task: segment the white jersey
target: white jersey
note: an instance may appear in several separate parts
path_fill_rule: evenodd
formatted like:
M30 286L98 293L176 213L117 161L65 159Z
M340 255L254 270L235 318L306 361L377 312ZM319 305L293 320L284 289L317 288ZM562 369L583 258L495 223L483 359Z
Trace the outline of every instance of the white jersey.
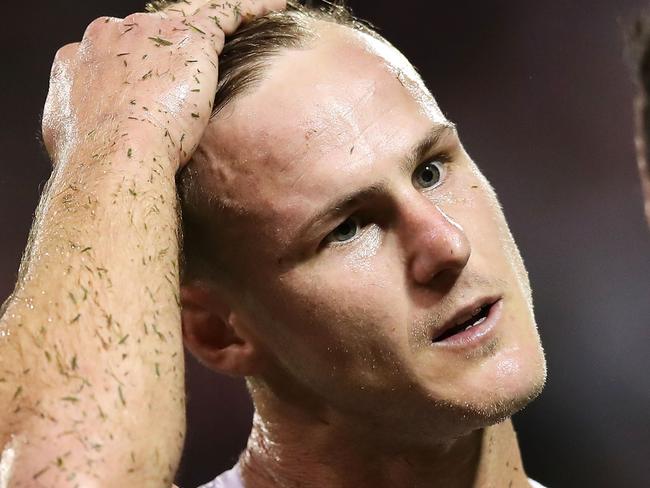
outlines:
M214 480L198 488L244 488L243 482L238 463L233 468L221 474ZM529 478L529 483L532 488L545 488L543 485Z

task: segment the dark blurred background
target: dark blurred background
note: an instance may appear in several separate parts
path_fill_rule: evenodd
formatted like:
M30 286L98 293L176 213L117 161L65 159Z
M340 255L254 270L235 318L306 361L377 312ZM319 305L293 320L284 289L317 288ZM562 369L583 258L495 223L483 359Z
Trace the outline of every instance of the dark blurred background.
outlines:
M552 487L650 487L650 365L648 350L650 318L650 233L643 219L640 187L634 162L631 100L633 88L623 56L622 27L650 3L640 0L523 2L519 1L398 1L350 1L357 15L372 21L420 70L447 115L458 124L465 145L496 187L529 269L535 295L538 321L549 364L549 383L540 398L515 418L528 475ZM34 0L8 3L0 30L2 167L0 183L0 301L11 292L37 200L51 169L38 141L40 114L47 90L50 65L57 47L80 39L86 25L99 15L123 16L142 7L141 0L87 1L83 2ZM247 437L252 410L241 382L216 376L188 359L189 429L186 451L178 481L183 488L198 486L233 464Z

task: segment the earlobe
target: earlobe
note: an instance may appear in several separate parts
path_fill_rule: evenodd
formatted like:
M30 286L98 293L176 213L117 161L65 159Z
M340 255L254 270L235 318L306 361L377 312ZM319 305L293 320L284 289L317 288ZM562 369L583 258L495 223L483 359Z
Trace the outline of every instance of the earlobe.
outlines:
M259 355L256 347L240 323L232 309L214 287L210 284L196 282L181 286L181 298L182 308L181 315L184 340L185 345L198 360L208 367L220 373L236 376L247 376L259 373Z

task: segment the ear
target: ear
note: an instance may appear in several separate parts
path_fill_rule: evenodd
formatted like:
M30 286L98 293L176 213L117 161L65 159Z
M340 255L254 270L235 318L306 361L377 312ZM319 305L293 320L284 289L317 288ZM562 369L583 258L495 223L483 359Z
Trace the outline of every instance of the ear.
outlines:
M219 292L215 284L199 281L181 286L181 299L182 309L181 314L183 335L185 346L206 366L218 372L234 376L251 376L261 372L262 364L262 355L254 340L225 299L225 295Z

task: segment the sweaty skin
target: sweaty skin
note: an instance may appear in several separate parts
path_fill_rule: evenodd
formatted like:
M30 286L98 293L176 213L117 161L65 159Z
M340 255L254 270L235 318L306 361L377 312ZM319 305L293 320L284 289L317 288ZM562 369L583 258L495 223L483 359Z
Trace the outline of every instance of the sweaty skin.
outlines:
M217 55L223 47L224 34L232 33L242 21L284 6L284 1L195 2L185 1L162 12L133 14L124 19L102 18L90 23L81 42L63 47L55 58L43 120L43 137L55 167L41 200L16 288L3 307L0 322L0 478L1 487L170 487L179 460L185 432L182 341L180 329L178 243L175 172L187 162L209 120L217 79Z
M241 461L246 487L285 486L352 487L431 486L459 487L528 486L510 416L539 394L545 379L545 363L533 315L531 295L525 268L492 188L465 151L454 128L401 53L369 36L332 24L318 24L318 40L306 49L284 51L272 62L259 86L220 113L206 130L199 152L206 182L211 182L219 203L215 216L220 235L216 251L222 255L227 279L186 285L182 292L185 341L194 353L219 372L248 375L256 411L252 433ZM490 339L475 347L455 348L431 342L437 331L466 304L485 298L501 299L501 316ZM440 184L424 189L414 176L424 161L436 161L441 170ZM412 156L421 141L428 141L422 154ZM261 103L273 96L274 104Z

